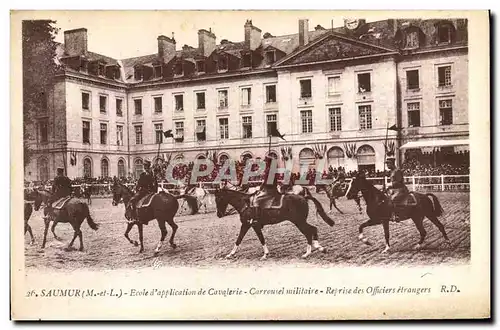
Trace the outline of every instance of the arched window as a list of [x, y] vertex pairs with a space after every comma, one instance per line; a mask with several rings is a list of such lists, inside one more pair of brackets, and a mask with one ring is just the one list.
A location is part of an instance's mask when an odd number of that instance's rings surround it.
[[451, 21], [441, 21], [436, 24], [437, 34], [437, 40], [439, 44], [444, 44], [453, 43], [455, 35], [455, 28]]
[[86, 178], [92, 178], [92, 163], [91, 159], [87, 157], [83, 160], [84, 176]]
[[126, 177], [125, 162], [123, 159], [120, 159], [118, 162], [118, 177], [120, 178], [124, 178]]
[[49, 179], [49, 169], [48, 160], [45, 158], [40, 158], [38, 161], [39, 176], [39, 180], [42, 181], [48, 181]]
[[301, 150], [299, 154], [299, 160], [300, 166], [301, 168], [307, 165], [308, 166], [314, 165], [315, 161], [315, 157], [314, 152], [312, 149], [308, 148], [305, 148]]
[[229, 158], [229, 157], [225, 154], [223, 154], [219, 156], [219, 163], [223, 164], [230, 159]]
[[341, 166], [343, 167], [344, 165], [344, 151], [339, 147], [332, 147], [327, 153], [328, 165], [334, 167], [332, 168], [337, 168]]
[[245, 153], [241, 155], [241, 161], [244, 163], [248, 162], [246, 161], [253, 158], [253, 156], [249, 153]]
[[199, 155], [195, 158], [199, 160], [202, 159], [206, 159], [206, 156], [202, 154]]
[[278, 159], [278, 155], [274, 152], [272, 151], [268, 153], [268, 157], [275, 159]]
[[143, 171], [143, 160], [141, 158], [137, 158], [134, 163], [134, 167], [135, 177], [138, 178]]
[[104, 158], [104, 159], [101, 160], [101, 177], [105, 178], [109, 177], [109, 164], [108, 160]]
[[375, 170], [375, 152], [374, 150], [371, 146], [367, 145], [363, 145], [358, 149], [357, 154], [358, 170], [366, 170], [370, 171]]

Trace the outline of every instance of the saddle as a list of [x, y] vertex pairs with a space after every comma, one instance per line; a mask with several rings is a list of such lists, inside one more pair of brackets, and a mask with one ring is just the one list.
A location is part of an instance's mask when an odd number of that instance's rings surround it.
[[150, 205], [153, 198], [153, 196], [157, 194], [156, 192], [152, 192], [154, 193], [149, 193], [137, 201], [136, 207], [137, 209], [147, 207]]
[[59, 210], [63, 208], [66, 204], [72, 197], [70, 196], [66, 196], [68, 197], [63, 197], [54, 202], [52, 207]]
[[262, 209], [278, 209], [282, 207], [283, 203], [284, 194], [266, 194], [258, 195], [259, 194], [252, 196], [251, 201], [252, 199], [252, 205], [253, 205]]
[[397, 203], [401, 206], [412, 206], [417, 205], [417, 201], [416, 198], [412, 192], [410, 192], [406, 197], [406, 198], [399, 203]]

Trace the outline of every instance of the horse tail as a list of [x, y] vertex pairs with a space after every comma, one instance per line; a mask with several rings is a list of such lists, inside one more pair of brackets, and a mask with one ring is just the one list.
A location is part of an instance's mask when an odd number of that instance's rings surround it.
[[91, 229], [96, 230], [98, 230], [99, 226], [99, 224], [95, 223], [90, 214], [90, 212], [89, 208], [87, 204], [82, 204], [85, 205], [86, 212], [86, 216], [87, 222]]
[[316, 207], [317, 211], [321, 217], [329, 226], [333, 226], [335, 223], [326, 213], [323, 208], [320, 202], [309, 193], [311, 192], [308, 192], [309, 194], [305, 196], [306, 200], [312, 200], [314, 203]]
[[440, 217], [443, 213], [444, 211], [438, 199], [435, 195], [431, 193], [427, 193], [426, 196], [431, 199], [432, 205], [432, 215], [438, 217]]
[[185, 194], [180, 194], [182, 195], [174, 196], [177, 200], [178, 199], [184, 198], [188, 204], [188, 205], [191, 209], [192, 210], [191, 215], [197, 214], [199, 210], [197, 201], [196, 197]]

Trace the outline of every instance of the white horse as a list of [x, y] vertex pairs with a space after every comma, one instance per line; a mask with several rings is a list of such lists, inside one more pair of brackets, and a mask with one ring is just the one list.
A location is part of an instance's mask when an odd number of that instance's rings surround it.
[[197, 187], [196, 187], [188, 192], [185, 192], [192, 196], [196, 197], [198, 204], [198, 209], [201, 210], [202, 206], [204, 209], [206, 214], [208, 212], [207, 209], [207, 201], [209, 205], [212, 205], [212, 202], [209, 191], [207, 189], [203, 188], [202, 183], [200, 182]]

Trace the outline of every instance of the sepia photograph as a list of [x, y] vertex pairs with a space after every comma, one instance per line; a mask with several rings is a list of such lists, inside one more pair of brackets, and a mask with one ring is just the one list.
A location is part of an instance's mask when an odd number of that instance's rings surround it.
[[[192, 11], [11, 11], [11, 54], [13, 104], [13, 149], [19, 160], [11, 159], [12, 175], [11, 255], [12, 319], [257, 319], [378, 319], [489, 318], [489, 65], [489, 12], [303, 11]], [[21, 227], [21, 194], [24, 202], [24, 221]], [[162, 304], [168, 304], [171, 313], [164, 314]], [[441, 311], [431, 307], [433, 303], [445, 306]], [[482, 244], [473, 244], [472, 232]]]

